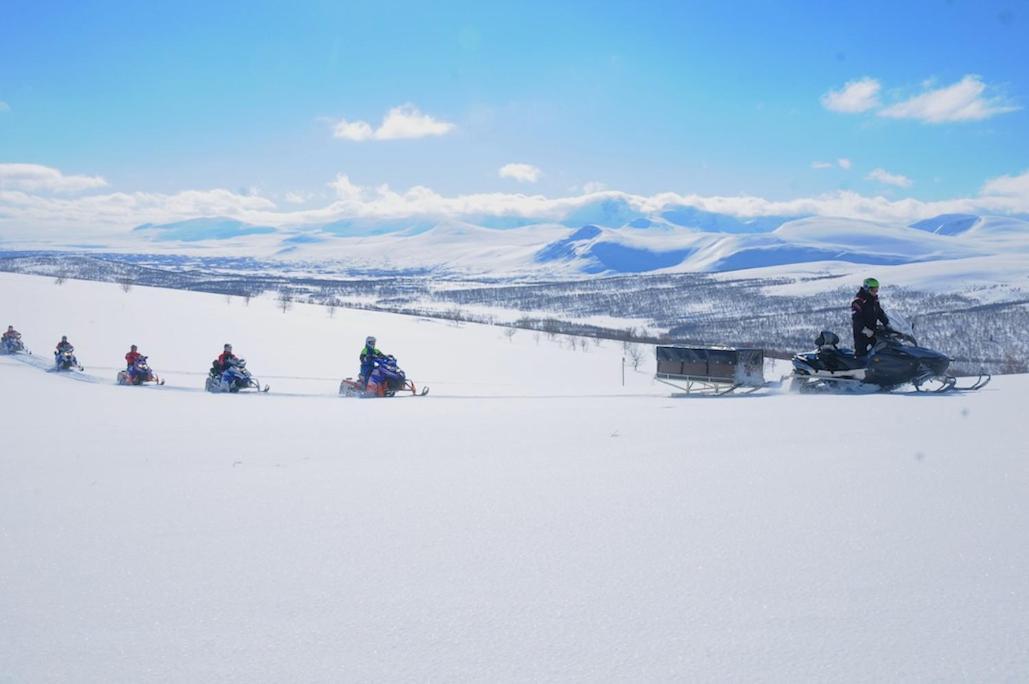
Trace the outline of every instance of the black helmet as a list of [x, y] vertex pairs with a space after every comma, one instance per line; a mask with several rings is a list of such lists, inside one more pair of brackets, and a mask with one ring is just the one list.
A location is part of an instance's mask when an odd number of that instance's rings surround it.
[[232, 349], [232, 345], [229, 343], [225, 343], [223, 348], [225, 352], [226, 351], [231, 351]]
[[137, 351], [137, 345], [133, 344], [132, 344], [130, 348], [131, 351]]
[[61, 339], [62, 343], [63, 341], [67, 341], [67, 337], [66, 335], [62, 335]]

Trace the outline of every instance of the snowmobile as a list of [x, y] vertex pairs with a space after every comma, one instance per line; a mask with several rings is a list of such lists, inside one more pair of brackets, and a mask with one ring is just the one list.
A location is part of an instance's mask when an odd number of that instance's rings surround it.
[[63, 351], [55, 351], [55, 365], [54, 370], [59, 371], [78, 370], [83, 372], [84, 368], [79, 363], [74, 354], [74, 350], [70, 349]]
[[393, 397], [399, 392], [409, 392], [414, 396], [426, 396], [429, 391], [429, 387], [423, 387], [419, 393], [414, 383], [406, 378], [406, 374], [400, 369], [394, 356], [390, 355], [376, 358], [366, 383], [362, 378], [355, 379], [347, 378], [340, 382], [339, 395], [347, 397]]
[[135, 361], [130, 369], [120, 370], [117, 374], [116, 380], [119, 385], [141, 385], [147, 382], [152, 382], [160, 385], [164, 385], [164, 380], [159, 378], [152, 370], [149, 365], [146, 356], [141, 356]]
[[23, 353], [31, 355], [31, 353], [24, 345], [20, 337], [15, 337], [11, 338], [7, 338], [0, 341], [0, 354], [12, 354]]
[[224, 372], [217, 370], [217, 364], [212, 368], [205, 382], [205, 391], [219, 393], [229, 392], [234, 393], [247, 389], [253, 389], [263, 392], [269, 392], [270, 386], [266, 385], [262, 388], [258, 380], [252, 377], [251, 373], [246, 368], [246, 361], [242, 359], [236, 359], [229, 362], [228, 368]]
[[972, 385], [958, 386], [956, 377], [947, 373], [951, 359], [944, 354], [921, 346], [913, 336], [890, 327], [880, 326], [875, 332], [873, 348], [867, 356], [857, 358], [852, 350], [838, 347], [839, 337], [830, 331], [822, 331], [815, 341], [817, 350], [797, 354], [793, 356], [792, 390], [800, 392], [866, 392], [889, 391], [910, 383], [919, 392], [943, 392], [951, 390], [973, 391], [983, 388], [991, 379], [990, 374], [981, 375]]

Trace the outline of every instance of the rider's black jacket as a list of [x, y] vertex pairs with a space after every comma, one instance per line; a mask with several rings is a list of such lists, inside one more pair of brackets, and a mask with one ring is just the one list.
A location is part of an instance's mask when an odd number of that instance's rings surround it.
[[857, 293], [851, 304], [852, 314], [852, 325], [855, 336], [860, 335], [863, 328], [868, 328], [874, 331], [879, 321], [885, 326], [889, 326], [889, 320], [879, 302], [878, 297], [863, 286]]

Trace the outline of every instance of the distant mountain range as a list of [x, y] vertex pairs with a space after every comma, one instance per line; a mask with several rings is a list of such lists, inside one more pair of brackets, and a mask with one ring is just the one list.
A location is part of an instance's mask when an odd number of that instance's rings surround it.
[[1029, 252], [1029, 221], [1012, 217], [946, 214], [903, 226], [840, 218], [768, 216], [743, 218], [709, 212], [691, 206], [667, 205], [647, 214], [618, 197], [583, 205], [556, 219], [494, 216], [463, 220], [428, 217], [398, 218], [355, 218], [320, 224], [279, 227], [252, 225], [231, 218], [207, 217], [160, 225], [146, 224], [135, 228], [132, 235], [167, 249], [217, 248], [231, 254], [309, 262], [335, 262], [361, 268], [429, 269], [470, 274], [557, 275], [693, 271], [716, 272], [826, 261], [873, 265], [896, 265]]

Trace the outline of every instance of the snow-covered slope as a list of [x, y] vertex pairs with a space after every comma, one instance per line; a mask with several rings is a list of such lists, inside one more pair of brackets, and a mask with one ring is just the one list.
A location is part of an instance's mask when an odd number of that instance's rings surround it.
[[[1019, 260], [1029, 272], [1029, 221], [1011, 216], [943, 215], [908, 225], [819, 216], [799, 218], [768, 216], [744, 218], [707, 212], [694, 207], [668, 204], [645, 210], [615, 198], [600, 198], [552, 219], [500, 215], [448, 218], [439, 216], [357, 217], [322, 223], [275, 227], [252, 225], [224, 217], [202, 218], [161, 225], [146, 225], [88, 246], [55, 242], [11, 242], [6, 249], [62, 249], [171, 255], [241, 257], [281, 262], [284, 268], [318, 265], [317, 271], [437, 273], [473, 277], [566, 278], [633, 273], [728, 272], [775, 268], [786, 272], [835, 264], [852, 264], [876, 268], [946, 262], [957, 271], [968, 270], [960, 262], [1001, 256]], [[988, 278], [981, 284], [989, 288], [997, 284]]]
[[[1000, 377], [979, 394], [955, 396], [763, 397], [678, 400], [650, 380], [652, 364], [621, 381], [621, 348], [610, 343], [572, 350], [566, 341], [389, 315], [298, 306], [283, 315], [269, 300], [233, 301], [211, 295], [109, 285], [0, 274], [3, 312], [43, 359], [59, 334], [69, 334], [91, 376], [76, 381], [0, 356], [0, 435], [0, 679], [77, 681], [716, 680], [1011, 680], [1029, 670], [1029, 460], [1029, 428], [1020, 415], [1029, 395], [1029, 376]], [[344, 400], [333, 396], [340, 376], [355, 371], [357, 348], [369, 332], [433, 393], [424, 399]], [[198, 391], [210, 358], [229, 340], [273, 390], [267, 395], [214, 396]], [[122, 388], [110, 382], [130, 342], [137, 342], [169, 383], [165, 388]]]
[[[335, 262], [346, 268], [389, 270], [440, 270], [467, 274], [560, 276], [683, 271], [720, 272], [831, 261], [878, 267], [1016, 254], [1029, 255], [1029, 222], [1017, 218], [944, 215], [908, 226], [829, 217], [761, 217], [745, 219], [705, 212], [691, 207], [669, 206], [647, 216], [620, 203], [587, 204], [585, 213], [574, 213], [558, 221], [498, 228], [471, 222], [420, 217], [390, 220], [354, 219], [324, 225], [274, 229], [218, 219], [142, 227], [133, 234], [152, 238], [144, 249], [169, 251], [169, 240], [182, 252], [226, 254], [308, 262]], [[140, 249], [138, 242], [122, 248]]]

